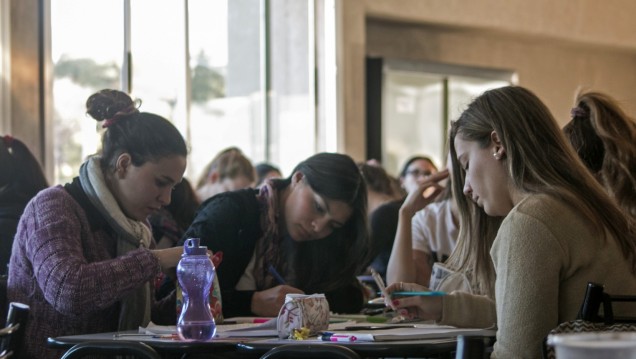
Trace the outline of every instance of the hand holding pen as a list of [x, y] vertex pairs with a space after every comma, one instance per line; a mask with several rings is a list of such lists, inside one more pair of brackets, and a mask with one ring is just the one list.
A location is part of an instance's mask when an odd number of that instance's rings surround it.
[[284, 277], [279, 274], [273, 266], [269, 266], [268, 271], [279, 285], [265, 290], [254, 292], [251, 303], [251, 310], [255, 315], [265, 317], [276, 317], [285, 300], [286, 294], [303, 294], [305, 293], [301, 290], [285, 284]]
[[422, 320], [441, 320], [443, 296], [447, 293], [435, 291], [431, 291], [427, 288], [418, 284], [398, 282], [392, 284], [386, 288], [386, 292], [393, 297], [392, 304], [398, 308], [405, 308], [416, 317]]

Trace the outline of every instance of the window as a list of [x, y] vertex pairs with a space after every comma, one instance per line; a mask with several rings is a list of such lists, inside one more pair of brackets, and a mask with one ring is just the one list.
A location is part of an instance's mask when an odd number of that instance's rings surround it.
[[9, 28], [10, 18], [9, 20], [10, 10], [8, 1], [0, 1], [0, 136], [11, 132], [9, 115], [10, 113], [10, 94], [9, 83], [10, 79], [9, 74], [9, 51], [7, 50], [9, 47], [9, 37], [10, 33]]
[[[85, 101], [89, 95], [103, 88], [130, 89], [132, 96], [142, 100], [142, 111], [153, 112], [168, 118], [179, 128], [191, 149], [186, 176], [194, 182], [203, 168], [218, 151], [230, 146], [240, 147], [254, 163], [265, 160], [278, 164], [286, 176], [299, 161], [321, 149], [317, 136], [315, 93], [315, 50], [314, 15], [317, 5], [312, 0], [190, 0], [185, 2], [166, 0], [92, 0], [57, 0], [51, 2], [51, 42], [53, 67], [54, 147], [54, 183], [64, 183], [75, 177], [84, 158], [95, 152], [99, 143], [95, 122], [85, 115]], [[63, 16], [70, 13], [78, 13], [84, 16]]]
[[[371, 59], [367, 62], [380, 71], [376, 76], [381, 76], [381, 115], [379, 137], [375, 143], [381, 147], [381, 160], [385, 168], [394, 175], [398, 175], [402, 165], [413, 155], [425, 155], [431, 157], [439, 168], [446, 162], [445, 153], [448, 127], [451, 121], [457, 118], [474, 97], [489, 89], [509, 85], [515, 81], [515, 75], [512, 71], [466, 67], [442, 64], [392, 60], [381, 60], [381, 66], [377, 66], [378, 59]], [[371, 121], [371, 127], [378, 124]]]

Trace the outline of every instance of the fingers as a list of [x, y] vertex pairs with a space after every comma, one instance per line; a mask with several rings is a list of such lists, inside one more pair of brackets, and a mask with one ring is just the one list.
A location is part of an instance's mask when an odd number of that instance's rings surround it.
[[305, 293], [301, 290], [297, 288], [287, 285], [280, 285], [276, 287], [278, 287], [280, 291], [286, 294], [303, 294]]
[[448, 169], [445, 169], [435, 173], [428, 177], [427, 182], [438, 182], [449, 177], [449, 173]]

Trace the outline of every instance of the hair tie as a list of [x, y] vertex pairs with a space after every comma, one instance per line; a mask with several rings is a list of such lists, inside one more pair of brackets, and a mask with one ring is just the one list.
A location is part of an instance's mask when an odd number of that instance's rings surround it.
[[139, 113], [139, 111], [137, 107], [136, 108], [136, 103], [134, 103], [129, 106], [121, 110], [116, 113], [110, 118], [105, 120], [103, 126], [102, 124], [102, 128], [107, 128], [111, 126], [123, 118], [127, 117], [127, 116], [135, 113]]
[[579, 106], [578, 106], [571, 109], [571, 118], [580, 117], [588, 117], [588, 111], [587, 111]]
[[7, 146], [7, 149], [11, 149], [13, 142], [14, 138], [10, 135], [6, 135], [4, 136], [3, 137], [3, 141], [5, 145], [6, 148]]

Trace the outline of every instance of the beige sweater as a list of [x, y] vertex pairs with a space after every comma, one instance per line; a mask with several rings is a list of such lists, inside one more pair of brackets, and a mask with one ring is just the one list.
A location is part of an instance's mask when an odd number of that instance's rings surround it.
[[[491, 254], [497, 274], [495, 289], [497, 326], [498, 331], [492, 358], [541, 358], [541, 344], [548, 332], [562, 322], [575, 319], [583, 299], [587, 283], [592, 281], [604, 284], [606, 292], [613, 294], [636, 294], [636, 277], [632, 274], [630, 262], [623, 257], [619, 247], [613, 239], [603, 240], [582, 216], [565, 203], [545, 195], [532, 195], [520, 202], [508, 215], [503, 222], [491, 249]], [[468, 327], [485, 327], [494, 321], [493, 303], [484, 297], [460, 293], [452, 293], [444, 298], [442, 323]], [[636, 316], [636, 305], [625, 307], [615, 307], [615, 315], [627, 315]]]

